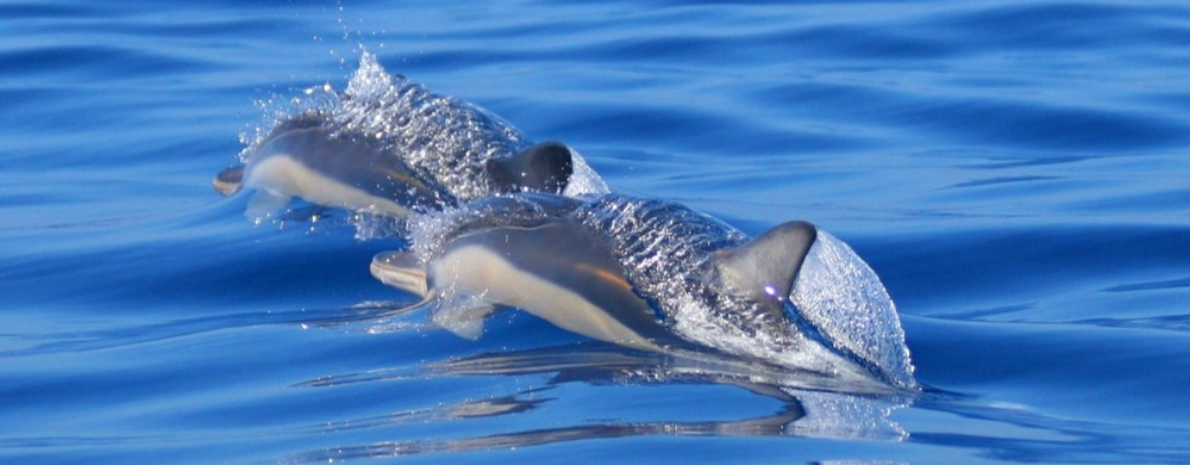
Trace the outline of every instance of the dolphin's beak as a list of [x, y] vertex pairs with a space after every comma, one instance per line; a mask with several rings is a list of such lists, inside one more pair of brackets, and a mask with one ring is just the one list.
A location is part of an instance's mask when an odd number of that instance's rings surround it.
[[224, 197], [230, 196], [238, 192], [242, 187], [245, 165], [236, 165], [225, 169], [218, 173], [212, 182], [213, 188]]
[[409, 292], [423, 298], [428, 292], [427, 274], [425, 267], [415, 255], [408, 251], [399, 251], [397, 252], [383, 252], [374, 257], [370, 266], [371, 274], [383, 284]]

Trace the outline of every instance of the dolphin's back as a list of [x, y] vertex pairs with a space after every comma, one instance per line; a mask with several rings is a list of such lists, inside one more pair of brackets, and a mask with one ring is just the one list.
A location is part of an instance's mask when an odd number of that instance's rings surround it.
[[400, 155], [412, 169], [428, 179], [433, 179], [461, 202], [489, 196], [497, 191], [485, 172], [488, 160], [510, 157], [532, 145], [531, 141], [507, 122], [479, 107], [462, 100], [433, 93], [422, 85], [399, 75], [391, 76], [382, 69], [371, 54], [365, 54], [361, 59], [361, 64], [338, 108], [330, 114], [334, 129], [364, 134], [381, 142], [389, 150]]
[[704, 263], [714, 251], [743, 244], [748, 239], [746, 235], [720, 221], [676, 203], [654, 199], [643, 199], [620, 195], [606, 195], [584, 205], [573, 213], [574, 219], [595, 235], [610, 239], [612, 251], [625, 268], [627, 274], [644, 295], [663, 297], [689, 293], [687, 284], [701, 286], [705, 277], [701, 273]]

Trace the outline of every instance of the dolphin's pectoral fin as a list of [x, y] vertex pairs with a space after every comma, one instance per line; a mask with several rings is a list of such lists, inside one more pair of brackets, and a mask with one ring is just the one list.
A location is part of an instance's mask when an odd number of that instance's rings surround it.
[[244, 213], [247, 218], [254, 220], [266, 218], [270, 216], [276, 211], [288, 205], [292, 199], [292, 197], [272, 191], [268, 189], [261, 188], [256, 191], [250, 199]]
[[224, 197], [228, 197], [238, 192], [242, 186], [244, 172], [245, 168], [244, 165], [235, 165], [227, 168], [218, 173], [212, 182], [213, 188]]
[[809, 223], [802, 221], [793, 221], [777, 226], [745, 244], [735, 248], [715, 252], [713, 260], [722, 278], [746, 296], [760, 302], [767, 302], [777, 306], [783, 306], [783, 302], [788, 299], [795, 281], [807, 254], [817, 236], [817, 229]]
[[489, 160], [487, 169], [495, 183], [503, 189], [510, 192], [527, 190], [560, 194], [567, 186], [574, 169], [571, 150], [564, 144], [557, 142], [544, 142], [533, 146], [509, 158]]
[[484, 320], [487, 316], [495, 311], [495, 305], [479, 302], [469, 302], [469, 305], [441, 306], [433, 313], [432, 320], [435, 324], [449, 331], [462, 338], [476, 340], [482, 336], [484, 327]]

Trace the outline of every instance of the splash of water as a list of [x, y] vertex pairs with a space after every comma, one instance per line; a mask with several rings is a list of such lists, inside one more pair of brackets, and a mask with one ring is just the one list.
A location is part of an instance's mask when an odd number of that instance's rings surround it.
[[[508, 122], [479, 106], [456, 98], [434, 94], [423, 86], [399, 75], [390, 75], [370, 52], [362, 52], [359, 65], [349, 82], [340, 106], [328, 114], [336, 130], [344, 133], [363, 134], [386, 144], [389, 150], [401, 154], [410, 166], [428, 173], [462, 202], [494, 195], [494, 187], [488, 184], [484, 171], [486, 162], [494, 158], [509, 157], [532, 145], [532, 141]], [[570, 196], [607, 193], [609, 188], [576, 150], [571, 149], [574, 173], [564, 194]]]
[[820, 232], [806, 259], [790, 296], [798, 312], [818, 330], [836, 350], [850, 353], [872, 365], [895, 385], [902, 388], [916, 388], [904, 332], [900, 324], [894, 304], [874, 271], [844, 243], [828, 233]]

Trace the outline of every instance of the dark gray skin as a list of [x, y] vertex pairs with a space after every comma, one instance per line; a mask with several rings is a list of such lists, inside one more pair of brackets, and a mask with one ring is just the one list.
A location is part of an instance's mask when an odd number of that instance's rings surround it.
[[572, 153], [568, 146], [559, 142], [551, 141], [535, 145], [511, 157], [487, 160], [486, 171], [491, 183], [499, 193], [522, 192], [526, 191], [559, 194], [564, 191], [573, 172]]

